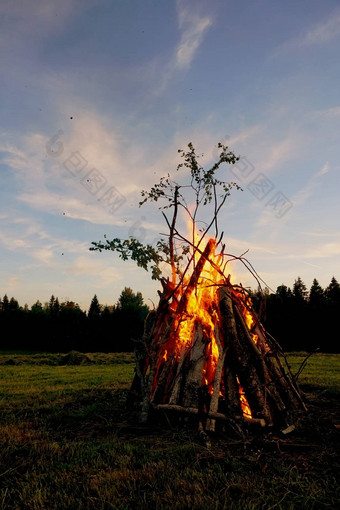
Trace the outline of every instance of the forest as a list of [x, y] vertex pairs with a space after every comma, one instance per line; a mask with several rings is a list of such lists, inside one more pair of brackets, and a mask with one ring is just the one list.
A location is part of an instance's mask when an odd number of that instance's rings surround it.
[[[59, 302], [59, 298], [52, 295], [49, 302], [42, 304], [39, 300], [30, 307], [20, 305], [14, 297], [9, 298], [6, 293], [0, 300], [0, 325], [2, 333], [0, 341], [0, 350], [16, 350], [54, 352], [68, 352], [72, 350], [83, 352], [130, 352], [134, 350], [137, 341], [142, 337], [145, 318], [149, 311], [141, 292], [135, 292], [126, 286], [122, 291], [117, 302], [112, 305], [101, 305], [95, 293], [88, 310], [82, 310], [76, 302], [72, 301]], [[285, 351], [303, 351], [312, 352], [318, 348], [320, 352], [339, 353], [339, 341], [338, 324], [340, 312], [340, 285], [334, 275], [328, 286], [324, 289], [315, 278], [309, 291], [299, 276], [290, 287], [283, 284], [277, 287], [276, 292], [271, 292], [267, 287], [263, 290], [249, 290], [254, 307], [262, 323], [267, 330], [280, 344]]]

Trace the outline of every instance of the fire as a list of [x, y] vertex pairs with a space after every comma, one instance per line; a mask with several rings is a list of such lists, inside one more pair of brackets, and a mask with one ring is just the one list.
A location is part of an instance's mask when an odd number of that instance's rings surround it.
[[248, 328], [251, 333], [252, 338], [256, 346], [258, 342], [258, 335], [252, 331], [255, 326], [256, 326], [257, 322], [256, 317], [254, 317], [254, 314], [249, 310], [251, 310], [253, 305], [252, 302], [251, 298], [248, 296], [244, 296], [244, 294], [240, 292], [237, 292], [242, 310], [242, 314]]
[[[212, 248], [194, 285], [190, 286], [191, 278], [196, 266], [202, 258], [202, 254], [205, 248], [202, 248], [199, 235], [196, 231], [193, 236], [195, 249], [191, 252], [193, 268], [191, 275], [184, 278], [182, 284], [177, 290], [176, 297], [170, 306], [175, 318], [174, 327], [167, 344], [163, 346], [159, 359], [158, 371], [169, 360], [169, 353], [172, 353], [172, 358], [176, 363], [180, 364], [186, 352], [190, 350], [194, 343], [194, 338], [197, 333], [197, 324], [200, 323], [203, 334], [203, 339], [206, 346], [204, 354], [205, 356], [204, 367], [202, 371], [202, 387], [206, 387], [208, 392], [212, 396], [216, 390], [219, 399], [225, 399], [225, 389], [222, 384], [218, 388], [214, 387], [215, 377], [219, 359], [223, 352], [223, 338], [220, 338], [218, 333], [221, 329], [221, 319], [219, 315], [219, 304], [218, 291], [219, 285], [225, 283], [225, 277], [221, 274], [222, 256], [216, 253], [216, 239], [209, 238], [208, 242]], [[256, 325], [256, 317], [250, 312], [252, 305], [250, 297], [246, 295], [244, 289], [233, 286], [233, 292], [237, 298], [242, 315], [253, 340], [256, 345], [259, 337], [252, 331]], [[239, 389], [239, 399], [244, 417], [252, 417], [251, 410], [243, 389], [237, 377]], [[179, 303], [185, 294], [186, 299], [184, 308], [178, 311]], [[156, 387], [156, 379], [153, 386]]]
[[[185, 346], [189, 348], [191, 346], [195, 332], [195, 327], [196, 321], [200, 322], [202, 326], [204, 336], [208, 339], [208, 345], [206, 355], [206, 361], [202, 376], [202, 381], [203, 385], [207, 386], [210, 394], [213, 394], [213, 385], [217, 364], [219, 357], [219, 350], [215, 335], [215, 325], [219, 323], [217, 308], [218, 303], [217, 298], [217, 288], [215, 284], [220, 280], [217, 269], [213, 267], [209, 261], [206, 261], [196, 286], [193, 290], [188, 298], [187, 309], [185, 315], [180, 322], [178, 330], [178, 346]], [[219, 264], [219, 257], [214, 254], [216, 243], [214, 239], [213, 244], [213, 254], [210, 259], [217, 265]], [[198, 260], [199, 253], [194, 254], [196, 264]], [[196, 234], [196, 240], [198, 239]]]
[[250, 407], [244, 391], [244, 390], [241, 385], [238, 377], [236, 377], [239, 388], [239, 392], [241, 408], [243, 413], [243, 416], [250, 418], [252, 417], [252, 415]]

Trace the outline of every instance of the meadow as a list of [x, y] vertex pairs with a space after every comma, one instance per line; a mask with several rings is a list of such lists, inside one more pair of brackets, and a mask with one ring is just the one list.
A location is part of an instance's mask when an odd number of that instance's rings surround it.
[[[287, 437], [278, 434], [250, 435], [240, 439], [221, 432], [212, 438], [211, 449], [201, 444], [195, 430], [158, 424], [143, 428], [131, 418], [131, 413], [126, 407], [126, 398], [134, 372], [134, 356], [126, 353], [108, 354], [96, 353], [83, 355], [75, 353], [67, 354], [0, 352], [0, 509], [64, 510], [109, 509], [125, 510], [140, 509], [261, 509], [272, 510], [336, 508], [339, 500], [337, 442], [340, 383], [340, 356], [330, 354], [314, 354], [298, 379], [310, 411], [303, 424]], [[295, 374], [304, 358], [304, 353], [292, 353], [287, 357]]]

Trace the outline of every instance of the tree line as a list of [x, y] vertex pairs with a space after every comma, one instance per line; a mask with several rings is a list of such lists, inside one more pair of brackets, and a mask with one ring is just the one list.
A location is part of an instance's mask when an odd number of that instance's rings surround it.
[[6, 295], [0, 300], [0, 325], [2, 333], [0, 340], [0, 349], [43, 351], [48, 352], [67, 352], [74, 350], [85, 352], [128, 352], [134, 350], [135, 340], [141, 338], [143, 332], [144, 322], [149, 310], [140, 292], [135, 293], [131, 288], [125, 287], [121, 293], [117, 303], [111, 306], [105, 306], [100, 304], [95, 293], [87, 312], [82, 310], [78, 304], [73, 301], [59, 302], [59, 298], [52, 295], [49, 301], [43, 305], [39, 300], [30, 307], [26, 305], [22, 308], [14, 297], [10, 298]]
[[267, 330], [280, 344], [285, 351], [303, 350], [309, 352], [318, 349], [322, 352], [339, 352], [340, 284], [333, 275], [330, 283], [326, 288], [322, 288], [317, 279], [313, 280], [311, 287], [309, 291], [302, 279], [298, 277], [291, 288], [283, 284], [278, 286], [275, 293], [270, 293], [267, 288], [262, 292], [252, 290], [251, 295], [254, 306], [260, 317], [261, 321]]
[[[135, 293], [131, 288], [124, 287], [116, 304], [109, 306], [100, 304], [95, 293], [87, 312], [82, 310], [77, 303], [70, 301], [59, 302], [59, 298], [52, 295], [48, 303], [43, 304], [38, 301], [29, 308], [26, 304], [23, 308], [14, 297], [9, 298], [5, 294], [0, 301], [0, 325], [2, 333], [0, 341], [0, 349], [43, 351], [50, 352], [67, 352], [71, 350], [78, 350], [82, 352], [128, 352], [134, 350], [136, 340], [140, 339], [143, 333], [144, 321], [149, 311], [140, 292]], [[278, 286], [275, 293], [268, 290], [249, 290], [254, 307], [266, 329], [280, 344], [285, 351], [304, 350], [310, 352], [318, 348], [323, 352], [339, 352], [340, 285], [334, 276], [327, 288], [323, 288], [315, 278], [309, 291], [299, 276], [291, 288], [283, 284]]]

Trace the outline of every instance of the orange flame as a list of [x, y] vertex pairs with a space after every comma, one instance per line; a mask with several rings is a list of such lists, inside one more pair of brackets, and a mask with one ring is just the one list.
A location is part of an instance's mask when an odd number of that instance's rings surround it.
[[238, 383], [239, 389], [239, 393], [241, 409], [242, 409], [243, 416], [250, 418], [252, 417], [252, 412], [245, 394], [244, 390], [241, 385], [238, 377], [236, 377]]
[[[172, 360], [179, 362], [187, 351], [193, 346], [195, 333], [197, 332], [197, 323], [201, 324], [206, 346], [204, 367], [202, 371], [202, 386], [206, 386], [210, 395], [214, 393], [214, 382], [219, 358], [223, 351], [223, 339], [216, 333], [221, 330], [220, 325], [218, 290], [218, 285], [223, 283], [224, 279], [220, 271], [223, 261], [222, 255], [216, 255], [216, 239], [210, 239], [213, 248], [208, 260], [204, 264], [203, 269], [198, 279], [197, 284], [188, 297], [186, 308], [180, 318], [176, 316], [177, 305], [184, 293], [189, 291], [187, 287], [191, 276], [185, 277], [183, 283], [171, 305], [175, 320], [175, 326], [166, 345], [163, 345], [160, 355], [158, 369], [168, 361], [170, 352]], [[258, 343], [258, 336], [254, 331], [257, 324], [257, 318], [252, 312], [252, 301], [242, 288], [234, 286], [232, 290], [233, 294], [236, 298], [243, 317], [255, 345]], [[252, 417], [252, 413], [243, 388], [238, 380], [240, 404], [244, 417]], [[204, 249], [200, 240], [200, 235], [196, 232], [193, 233], [195, 251], [191, 252], [193, 264], [197, 264]], [[225, 390], [223, 383], [217, 390], [220, 398], [225, 398]], [[156, 377], [151, 394], [157, 385]]]
[[[217, 288], [215, 284], [220, 280], [217, 269], [213, 267], [209, 261], [206, 261], [196, 287], [188, 298], [187, 310], [179, 325], [178, 332], [178, 347], [185, 346], [189, 348], [192, 344], [195, 332], [195, 327], [196, 321], [200, 322], [202, 326], [204, 336], [208, 339], [208, 344], [206, 352], [206, 361], [204, 371], [202, 375], [202, 384], [206, 385], [210, 394], [213, 394], [213, 384], [218, 360], [220, 355], [215, 334], [215, 327], [219, 324], [218, 309]], [[218, 267], [219, 261], [219, 257], [212, 253], [210, 258]], [[196, 251], [195, 256], [197, 264], [200, 254]], [[214, 240], [214, 251], [216, 244]], [[199, 238], [196, 234], [196, 240]]]

